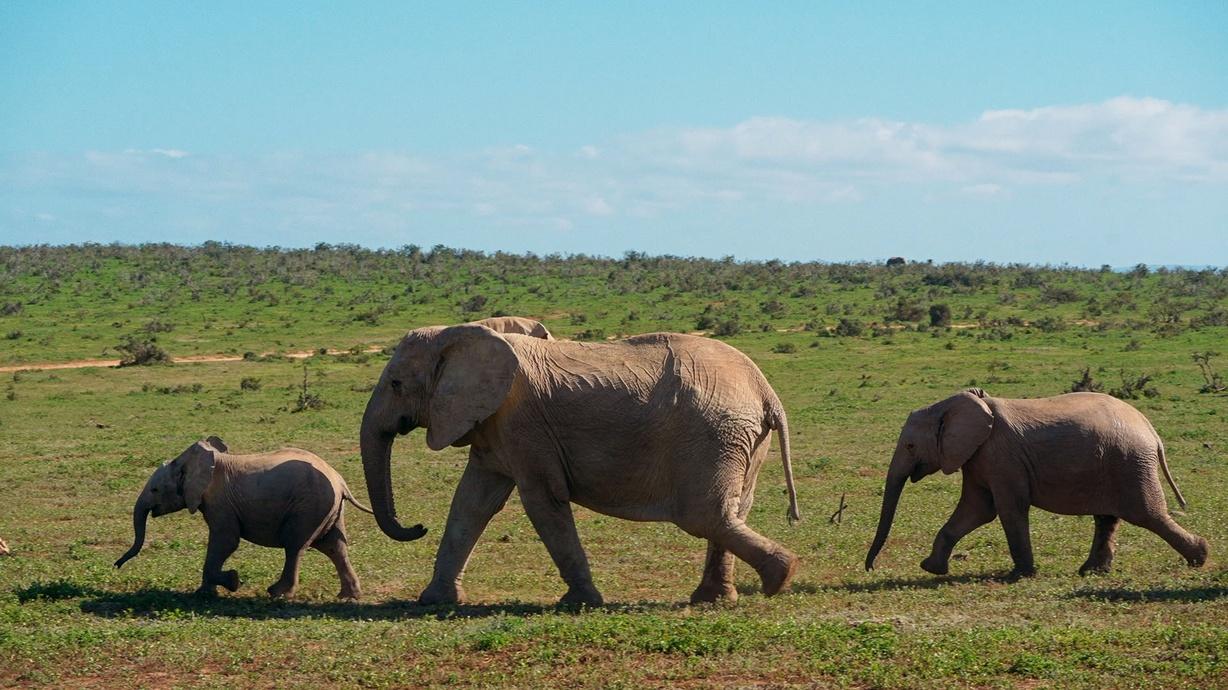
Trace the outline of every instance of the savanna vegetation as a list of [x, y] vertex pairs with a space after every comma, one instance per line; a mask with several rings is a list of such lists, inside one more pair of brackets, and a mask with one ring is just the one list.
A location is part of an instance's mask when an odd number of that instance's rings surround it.
[[[909, 263], [905, 265], [754, 262], [626, 255], [620, 259], [478, 253], [439, 247], [373, 251], [347, 245], [282, 251], [208, 244], [0, 248], [0, 534], [12, 553], [0, 557], [0, 685], [83, 686], [550, 685], [617, 686], [726, 685], [889, 687], [1212, 687], [1228, 685], [1228, 494], [1228, 392], [1228, 271]], [[804, 562], [791, 594], [766, 599], [749, 567], [739, 565], [740, 601], [733, 605], [686, 606], [703, 564], [703, 544], [668, 525], [625, 522], [577, 508], [578, 526], [607, 606], [578, 612], [553, 608], [564, 586], [514, 497], [490, 525], [468, 568], [465, 606], [424, 608], [412, 602], [430, 576], [433, 554], [466, 455], [464, 449], [429, 452], [417, 431], [394, 449], [394, 481], [402, 519], [432, 529], [417, 543], [384, 538], [368, 515], [349, 510], [351, 554], [366, 596], [359, 604], [335, 602], [336, 578], [326, 557], [306, 557], [298, 596], [271, 602], [262, 591], [280, 572], [281, 553], [245, 544], [227, 565], [238, 569], [245, 586], [211, 601], [193, 598], [207, 536], [201, 518], [182, 513], [152, 520], [145, 552], [118, 572], [110, 565], [131, 543], [131, 503], [151, 470], [198, 438], [217, 433], [238, 453], [295, 445], [320, 453], [365, 497], [356, 433], [366, 398], [398, 336], [411, 328], [504, 314], [536, 316], [559, 337], [594, 341], [656, 330], [703, 332], [744, 350], [760, 365], [789, 412], [803, 523], [789, 528], [780, 464], [769, 461], [760, 477], [752, 525], [798, 552]], [[959, 543], [949, 576], [931, 577], [917, 566], [959, 495], [959, 478], [938, 475], [906, 488], [889, 544], [871, 574], [862, 568], [896, 434], [908, 412], [972, 384], [1004, 398], [1096, 389], [1128, 400], [1149, 416], [1166, 443], [1170, 467], [1190, 505], [1177, 521], [1211, 541], [1211, 562], [1195, 571], [1155, 535], [1124, 524], [1112, 575], [1078, 578], [1092, 536], [1092, 519], [1032, 512], [1038, 576], [1011, 584], [1000, 579], [1012, 566], [1001, 529], [991, 523]], [[133, 366], [30, 370], [30, 365], [91, 359], [121, 360]], [[227, 354], [227, 361], [169, 363], [179, 357]]]

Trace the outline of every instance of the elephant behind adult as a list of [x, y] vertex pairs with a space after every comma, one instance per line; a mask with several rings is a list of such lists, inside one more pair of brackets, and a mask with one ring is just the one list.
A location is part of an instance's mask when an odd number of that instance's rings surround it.
[[430, 449], [469, 445], [469, 461], [457, 487], [437, 555], [432, 579], [419, 598], [424, 603], [461, 602], [463, 569], [480, 534], [516, 487], [529, 517], [568, 586], [563, 603], [601, 604], [569, 507], [572, 501], [601, 513], [632, 520], [673, 522], [690, 534], [708, 540], [707, 562], [693, 601], [737, 598], [732, 576], [734, 555], [749, 563], [758, 573], [768, 596], [787, 588], [798, 563], [791, 552], [745, 525], [758, 472], [769, 450], [771, 430], [779, 432], [792, 520], [798, 517], [788, 450], [787, 422], [781, 402], [753, 362], [739, 351], [718, 341], [677, 334], [648, 334], [613, 343], [593, 344], [500, 334], [479, 324], [416, 329], [401, 341], [373, 391], [362, 422], [361, 447], [371, 503], [381, 529], [395, 539], [411, 536], [395, 519], [389, 463], [394, 436], [425, 426]]
[[500, 316], [480, 320], [471, 323], [483, 325], [497, 332], [507, 334], [521, 334], [548, 340], [554, 339], [551, 333], [540, 321], [526, 317], [514, 316]]

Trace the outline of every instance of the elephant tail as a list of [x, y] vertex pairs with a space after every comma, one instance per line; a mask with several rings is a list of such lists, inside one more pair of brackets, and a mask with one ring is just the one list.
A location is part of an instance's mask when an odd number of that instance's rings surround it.
[[1158, 442], [1158, 458], [1160, 466], [1167, 481], [1174, 492], [1178, 502], [1184, 510], [1187, 506], [1186, 501], [1179, 490], [1171, 474], [1167, 463], [1165, 450], [1162, 442]]
[[801, 520], [797, 499], [791, 462], [791, 452], [787, 418], [782, 408], [777, 407], [770, 412], [769, 425], [777, 431], [783, 467], [789, 499], [789, 507], [787, 516], [790, 526]]
[[345, 486], [342, 498], [360, 510], [374, 516], [375, 512], [355, 499], [347, 486]]

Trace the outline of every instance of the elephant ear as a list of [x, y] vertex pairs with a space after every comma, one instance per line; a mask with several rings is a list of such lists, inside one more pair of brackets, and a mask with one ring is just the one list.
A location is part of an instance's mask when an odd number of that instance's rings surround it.
[[994, 418], [990, 409], [983, 399], [974, 392], [964, 391], [944, 401], [939, 410], [940, 420], [938, 426], [938, 450], [942, 471], [946, 474], [951, 474], [957, 470], [972, 457], [983, 443], [987, 440], [992, 429]]
[[184, 497], [186, 506], [191, 513], [195, 513], [203, 500], [203, 496], [212, 479], [216, 461], [214, 450], [203, 443], [198, 443], [196, 447], [184, 460], [182, 471], [182, 493]]
[[444, 329], [439, 335], [441, 345], [439, 358], [436, 363], [434, 381], [428, 405], [429, 423], [427, 431], [427, 445], [433, 450], [440, 450], [456, 442], [480, 423], [495, 413], [509, 393], [518, 365], [517, 357], [508, 342], [492, 329], [476, 324], [465, 324]]

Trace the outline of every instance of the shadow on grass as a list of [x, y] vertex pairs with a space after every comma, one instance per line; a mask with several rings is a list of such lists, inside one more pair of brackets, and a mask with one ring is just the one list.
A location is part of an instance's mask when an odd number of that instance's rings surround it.
[[883, 591], [918, 589], [936, 589], [952, 585], [995, 582], [1006, 583], [1012, 581], [1007, 575], [997, 574], [971, 574], [954, 576], [949, 575], [939, 576], [932, 575], [912, 578], [886, 578], [869, 582], [845, 582], [822, 588], [831, 591], [838, 591], [850, 593], [871, 593]]
[[1070, 598], [1077, 598], [1110, 602], [1135, 602], [1139, 603], [1156, 602], [1204, 602], [1228, 597], [1228, 587], [1218, 586], [1194, 587], [1181, 588], [1159, 587], [1142, 589], [1083, 587], [1075, 590], [1066, 596]]
[[546, 605], [520, 602], [424, 606], [412, 601], [396, 600], [374, 603], [277, 600], [264, 596], [221, 596], [210, 598], [183, 592], [163, 589], [145, 589], [132, 592], [105, 592], [81, 587], [82, 595], [91, 597], [80, 603], [81, 611], [104, 618], [161, 617], [166, 614], [186, 614], [259, 620], [310, 618], [327, 618], [349, 620], [469, 619], [503, 615], [526, 616], [548, 613], [582, 613], [588, 611], [621, 612], [671, 608], [679, 605], [665, 603], [611, 604], [596, 608]]
[[80, 585], [68, 580], [55, 580], [50, 582], [39, 581], [24, 587], [16, 588], [14, 592], [20, 604], [38, 600], [53, 601], [91, 596], [98, 596], [106, 593], [96, 588]]

